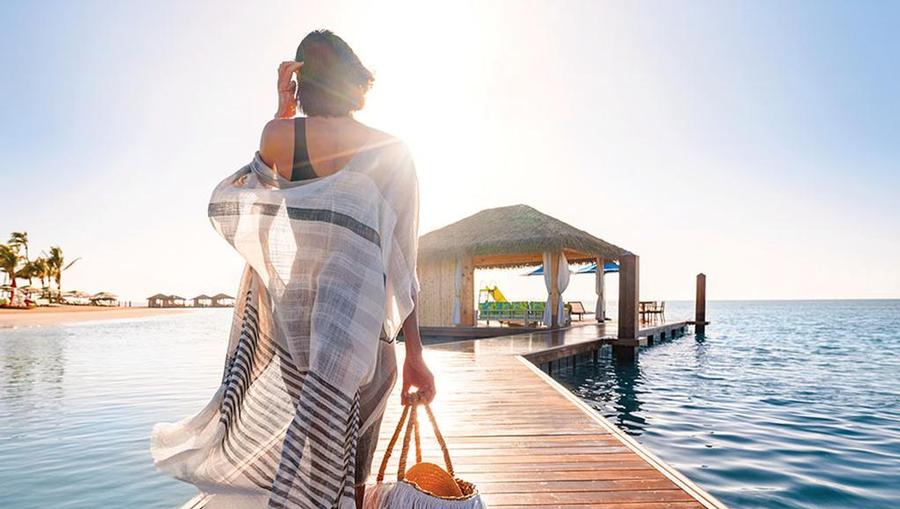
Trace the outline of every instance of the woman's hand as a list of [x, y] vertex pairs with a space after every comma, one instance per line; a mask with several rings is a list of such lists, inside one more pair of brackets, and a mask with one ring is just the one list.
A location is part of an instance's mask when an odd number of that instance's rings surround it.
[[297, 80], [299, 80], [299, 74], [303, 63], [294, 61], [285, 61], [280, 64], [278, 70], [278, 78], [277, 85], [279, 93], [284, 92], [296, 93], [297, 83], [292, 78], [296, 72]]
[[[294, 61], [286, 61], [279, 64], [277, 86], [279, 100], [278, 109], [276, 113], [276, 118], [292, 118], [296, 113], [296, 95], [300, 71], [303, 63]], [[297, 81], [292, 79], [296, 73]]]
[[408, 355], [404, 361], [401, 397], [401, 402], [405, 405], [409, 403], [409, 398], [410, 388], [415, 387], [422, 402], [429, 403], [434, 399], [436, 393], [435, 388], [433, 375], [425, 363], [421, 354]]

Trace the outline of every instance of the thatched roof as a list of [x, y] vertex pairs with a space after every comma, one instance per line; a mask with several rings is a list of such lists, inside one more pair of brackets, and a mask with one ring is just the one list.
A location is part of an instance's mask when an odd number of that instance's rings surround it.
[[[571, 261], [586, 261], [594, 257], [614, 259], [630, 254], [627, 250], [614, 245], [526, 205], [518, 205], [487, 209], [437, 230], [427, 233], [419, 238], [418, 255], [420, 261], [444, 259], [465, 255], [476, 257], [489, 257], [505, 255], [538, 255], [543, 252], [565, 251]], [[481, 266], [505, 266], [526, 265], [525, 257], [512, 257], [509, 263], [488, 263]]]
[[201, 300], [205, 299], [208, 300], [212, 299], [212, 297], [205, 294], [201, 294], [201, 295], [196, 296], [191, 300]]
[[220, 293], [212, 297], [212, 299], [220, 300], [223, 299], [234, 299], [234, 297], [228, 295], [223, 293]]

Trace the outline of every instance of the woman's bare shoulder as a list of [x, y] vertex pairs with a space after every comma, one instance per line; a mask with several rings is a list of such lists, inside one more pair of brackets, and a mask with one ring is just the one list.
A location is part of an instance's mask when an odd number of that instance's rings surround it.
[[274, 119], [267, 122], [262, 130], [259, 147], [259, 152], [265, 162], [270, 165], [277, 159], [283, 156], [286, 150], [290, 150], [293, 142], [293, 119]]
[[287, 137], [292, 138], [293, 134], [293, 119], [272, 119], [266, 123], [262, 130], [261, 138], [264, 139], [274, 140]]

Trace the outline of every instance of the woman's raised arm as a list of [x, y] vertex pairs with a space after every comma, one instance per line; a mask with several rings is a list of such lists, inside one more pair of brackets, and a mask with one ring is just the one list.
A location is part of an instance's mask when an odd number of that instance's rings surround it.
[[[285, 61], [280, 64], [278, 70], [277, 91], [278, 89], [278, 107], [275, 118], [285, 119], [292, 118], [296, 115], [296, 94], [302, 62], [290, 61]], [[296, 72], [297, 81], [292, 79]]]

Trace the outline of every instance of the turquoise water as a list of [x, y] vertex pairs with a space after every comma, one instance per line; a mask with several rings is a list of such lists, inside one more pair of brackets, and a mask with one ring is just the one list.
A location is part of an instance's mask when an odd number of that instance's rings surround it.
[[206, 403], [221, 379], [226, 337], [232, 310], [220, 309], [177, 315], [40, 328], [9, 330], [0, 329], [0, 508], [81, 508], [122, 507], [175, 509], [196, 493], [195, 489], [156, 472], [149, 457], [149, 435], [152, 425], [163, 420], [176, 420], [193, 413]]
[[[729, 506], [736, 508], [900, 508], [900, 301], [853, 301], [711, 302], [707, 314], [712, 323], [704, 339], [687, 336], [642, 350], [634, 366], [616, 366], [606, 354], [596, 365], [586, 360], [553, 375], [648, 448]], [[691, 303], [669, 303], [669, 316], [689, 316]]]
[[[584, 363], [560, 372], [560, 379], [660, 456], [734, 508], [900, 508], [900, 301], [852, 302], [710, 302], [712, 324], [704, 340], [687, 336], [643, 350], [635, 367], [616, 367], [606, 358], [596, 365]], [[0, 329], [0, 508], [96, 508], [100, 507], [175, 508], [194, 494], [194, 489], [155, 472], [148, 454], [148, 435], [153, 423], [185, 417], [204, 405], [220, 380], [230, 310], [203, 310], [188, 314], [28, 329]], [[669, 317], [689, 314], [689, 303], [669, 303]]]

